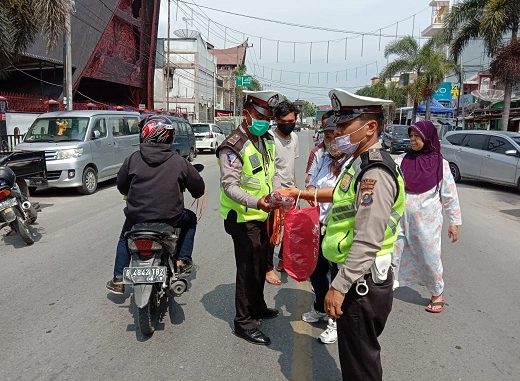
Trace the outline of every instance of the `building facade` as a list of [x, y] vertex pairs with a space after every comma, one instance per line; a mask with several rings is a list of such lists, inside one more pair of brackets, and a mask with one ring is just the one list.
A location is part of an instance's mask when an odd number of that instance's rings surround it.
[[214, 121], [217, 75], [216, 71], [217, 63], [211, 45], [202, 39], [199, 32], [186, 30], [180, 30], [175, 32], [178, 37], [169, 39], [163, 38], [158, 39], [157, 47], [155, 77], [154, 82], [154, 108], [187, 116], [188, 120], [194, 122], [210, 122]]
[[[75, 0], [75, 11], [71, 19], [73, 82], [73, 107], [82, 109], [90, 102], [94, 102], [98, 108], [104, 108], [121, 105], [137, 109], [139, 106], [153, 108], [153, 89], [152, 80], [154, 72], [155, 51], [160, 5], [160, 0], [104, 0], [105, 6], [101, 6], [98, 0]], [[63, 48], [60, 43], [52, 51], [47, 51], [45, 39], [40, 38], [13, 64], [14, 68], [10, 69], [5, 76], [0, 78], [0, 94], [8, 99], [8, 110], [27, 112], [43, 112], [48, 110], [45, 104], [48, 99], [63, 100]]]

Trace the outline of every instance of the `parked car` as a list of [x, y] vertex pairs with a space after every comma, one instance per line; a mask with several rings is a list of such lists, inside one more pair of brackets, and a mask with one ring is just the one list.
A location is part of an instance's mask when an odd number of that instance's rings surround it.
[[167, 116], [165, 117], [170, 120], [175, 129], [175, 139], [172, 145], [172, 151], [177, 153], [191, 162], [197, 155], [195, 134], [190, 123], [181, 117]]
[[410, 150], [410, 139], [408, 133], [409, 125], [399, 125], [396, 124], [388, 126], [388, 127], [383, 134], [382, 139], [382, 145], [384, 149], [388, 148], [392, 154], [398, 151], [406, 151]]
[[[99, 182], [116, 177], [120, 167], [127, 156], [139, 149], [139, 114], [135, 112], [90, 110], [86, 111], [66, 111], [46, 113], [39, 116], [33, 123], [25, 136], [24, 141], [16, 146], [16, 151], [45, 151], [47, 175], [47, 185], [51, 187], [77, 187], [80, 193], [91, 194], [96, 191]], [[43, 184], [30, 184], [31, 187]]]
[[224, 141], [226, 136], [219, 126], [215, 124], [205, 123], [196, 123], [192, 125], [194, 132], [196, 140], [196, 147], [199, 152], [203, 150], [209, 150], [214, 153], [218, 146]]
[[467, 130], [463, 131], [455, 131], [447, 133], [441, 143], [442, 154], [449, 163], [454, 178], [457, 182], [462, 178], [481, 180], [493, 183], [514, 186], [520, 190], [520, 133], [515, 132], [481, 131]]

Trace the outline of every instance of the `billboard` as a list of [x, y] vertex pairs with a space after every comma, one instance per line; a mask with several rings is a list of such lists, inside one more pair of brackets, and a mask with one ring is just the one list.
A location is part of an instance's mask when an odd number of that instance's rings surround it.
[[450, 82], [442, 82], [435, 91], [434, 94], [433, 98], [437, 100], [438, 101], [451, 102], [452, 96], [452, 83]]

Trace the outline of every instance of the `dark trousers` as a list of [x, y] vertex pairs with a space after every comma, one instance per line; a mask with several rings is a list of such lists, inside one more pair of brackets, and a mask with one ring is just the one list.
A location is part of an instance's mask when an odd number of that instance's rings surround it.
[[[191, 261], [194, 243], [194, 239], [196, 230], [197, 220], [196, 214], [192, 211], [188, 209], [185, 209], [178, 223], [172, 224], [181, 229], [177, 244], [177, 258], [187, 261]], [[124, 236], [131, 229], [134, 224], [135, 223], [127, 218], [124, 223], [118, 242], [116, 249], [116, 255], [113, 275], [114, 279], [122, 279], [124, 267], [130, 266], [130, 254], [128, 251], [126, 240]]]
[[[313, 272], [310, 277], [310, 281], [314, 291], [315, 296], [314, 309], [319, 312], [324, 313], [324, 303], [325, 297], [329, 289], [330, 284], [329, 277], [329, 271], [331, 271], [331, 265], [327, 259], [323, 255], [321, 244], [323, 239], [323, 235], [320, 235], [320, 241], [318, 258], [316, 266]], [[332, 274], [331, 275], [331, 279], [333, 279]]]
[[257, 317], [262, 315], [267, 308], [264, 298], [264, 291], [265, 277], [267, 266], [267, 255], [269, 247], [266, 223], [257, 221], [238, 223], [236, 221], [237, 216], [235, 212], [231, 211], [224, 223], [225, 231], [233, 238], [236, 266], [235, 308], [236, 312], [234, 322], [235, 329], [252, 329], [258, 327], [258, 321]]
[[393, 293], [392, 289], [393, 283], [393, 274], [390, 270], [387, 280], [380, 284], [375, 284], [370, 275], [365, 277], [369, 290], [367, 295], [359, 296], [355, 290], [355, 283], [346, 295], [342, 308], [343, 313], [337, 321], [339, 355], [343, 380], [348, 381], [382, 381], [382, 371], [380, 353], [381, 348], [377, 337], [382, 333], [392, 307]]

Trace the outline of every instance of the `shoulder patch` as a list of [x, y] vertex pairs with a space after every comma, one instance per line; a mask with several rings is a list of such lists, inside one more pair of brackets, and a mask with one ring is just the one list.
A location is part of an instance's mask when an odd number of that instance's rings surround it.
[[242, 137], [238, 134], [235, 134], [229, 138], [228, 141], [230, 145], [236, 145], [241, 138]]
[[375, 184], [377, 183], [377, 180], [369, 178], [364, 178], [360, 181], [359, 186], [359, 191], [361, 195], [361, 206], [370, 206], [373, 202]]
[[343, 192], [347, 192], [348, 189], [352, 180], [352, 177], [346, 170], [342, 178], [339, 186], [340, 188]]
[[372, 161], [383, 161], [383, 158], [380, 149], [370, 149], [369, 152], [369, 160]]
[[359, 185], [359, 189], [362, 193], [367, 191], [369, 192], [373, 191], [374, 188], [377, 181], [377, 180], [369, 178], [364, 178], [360, 181]]

